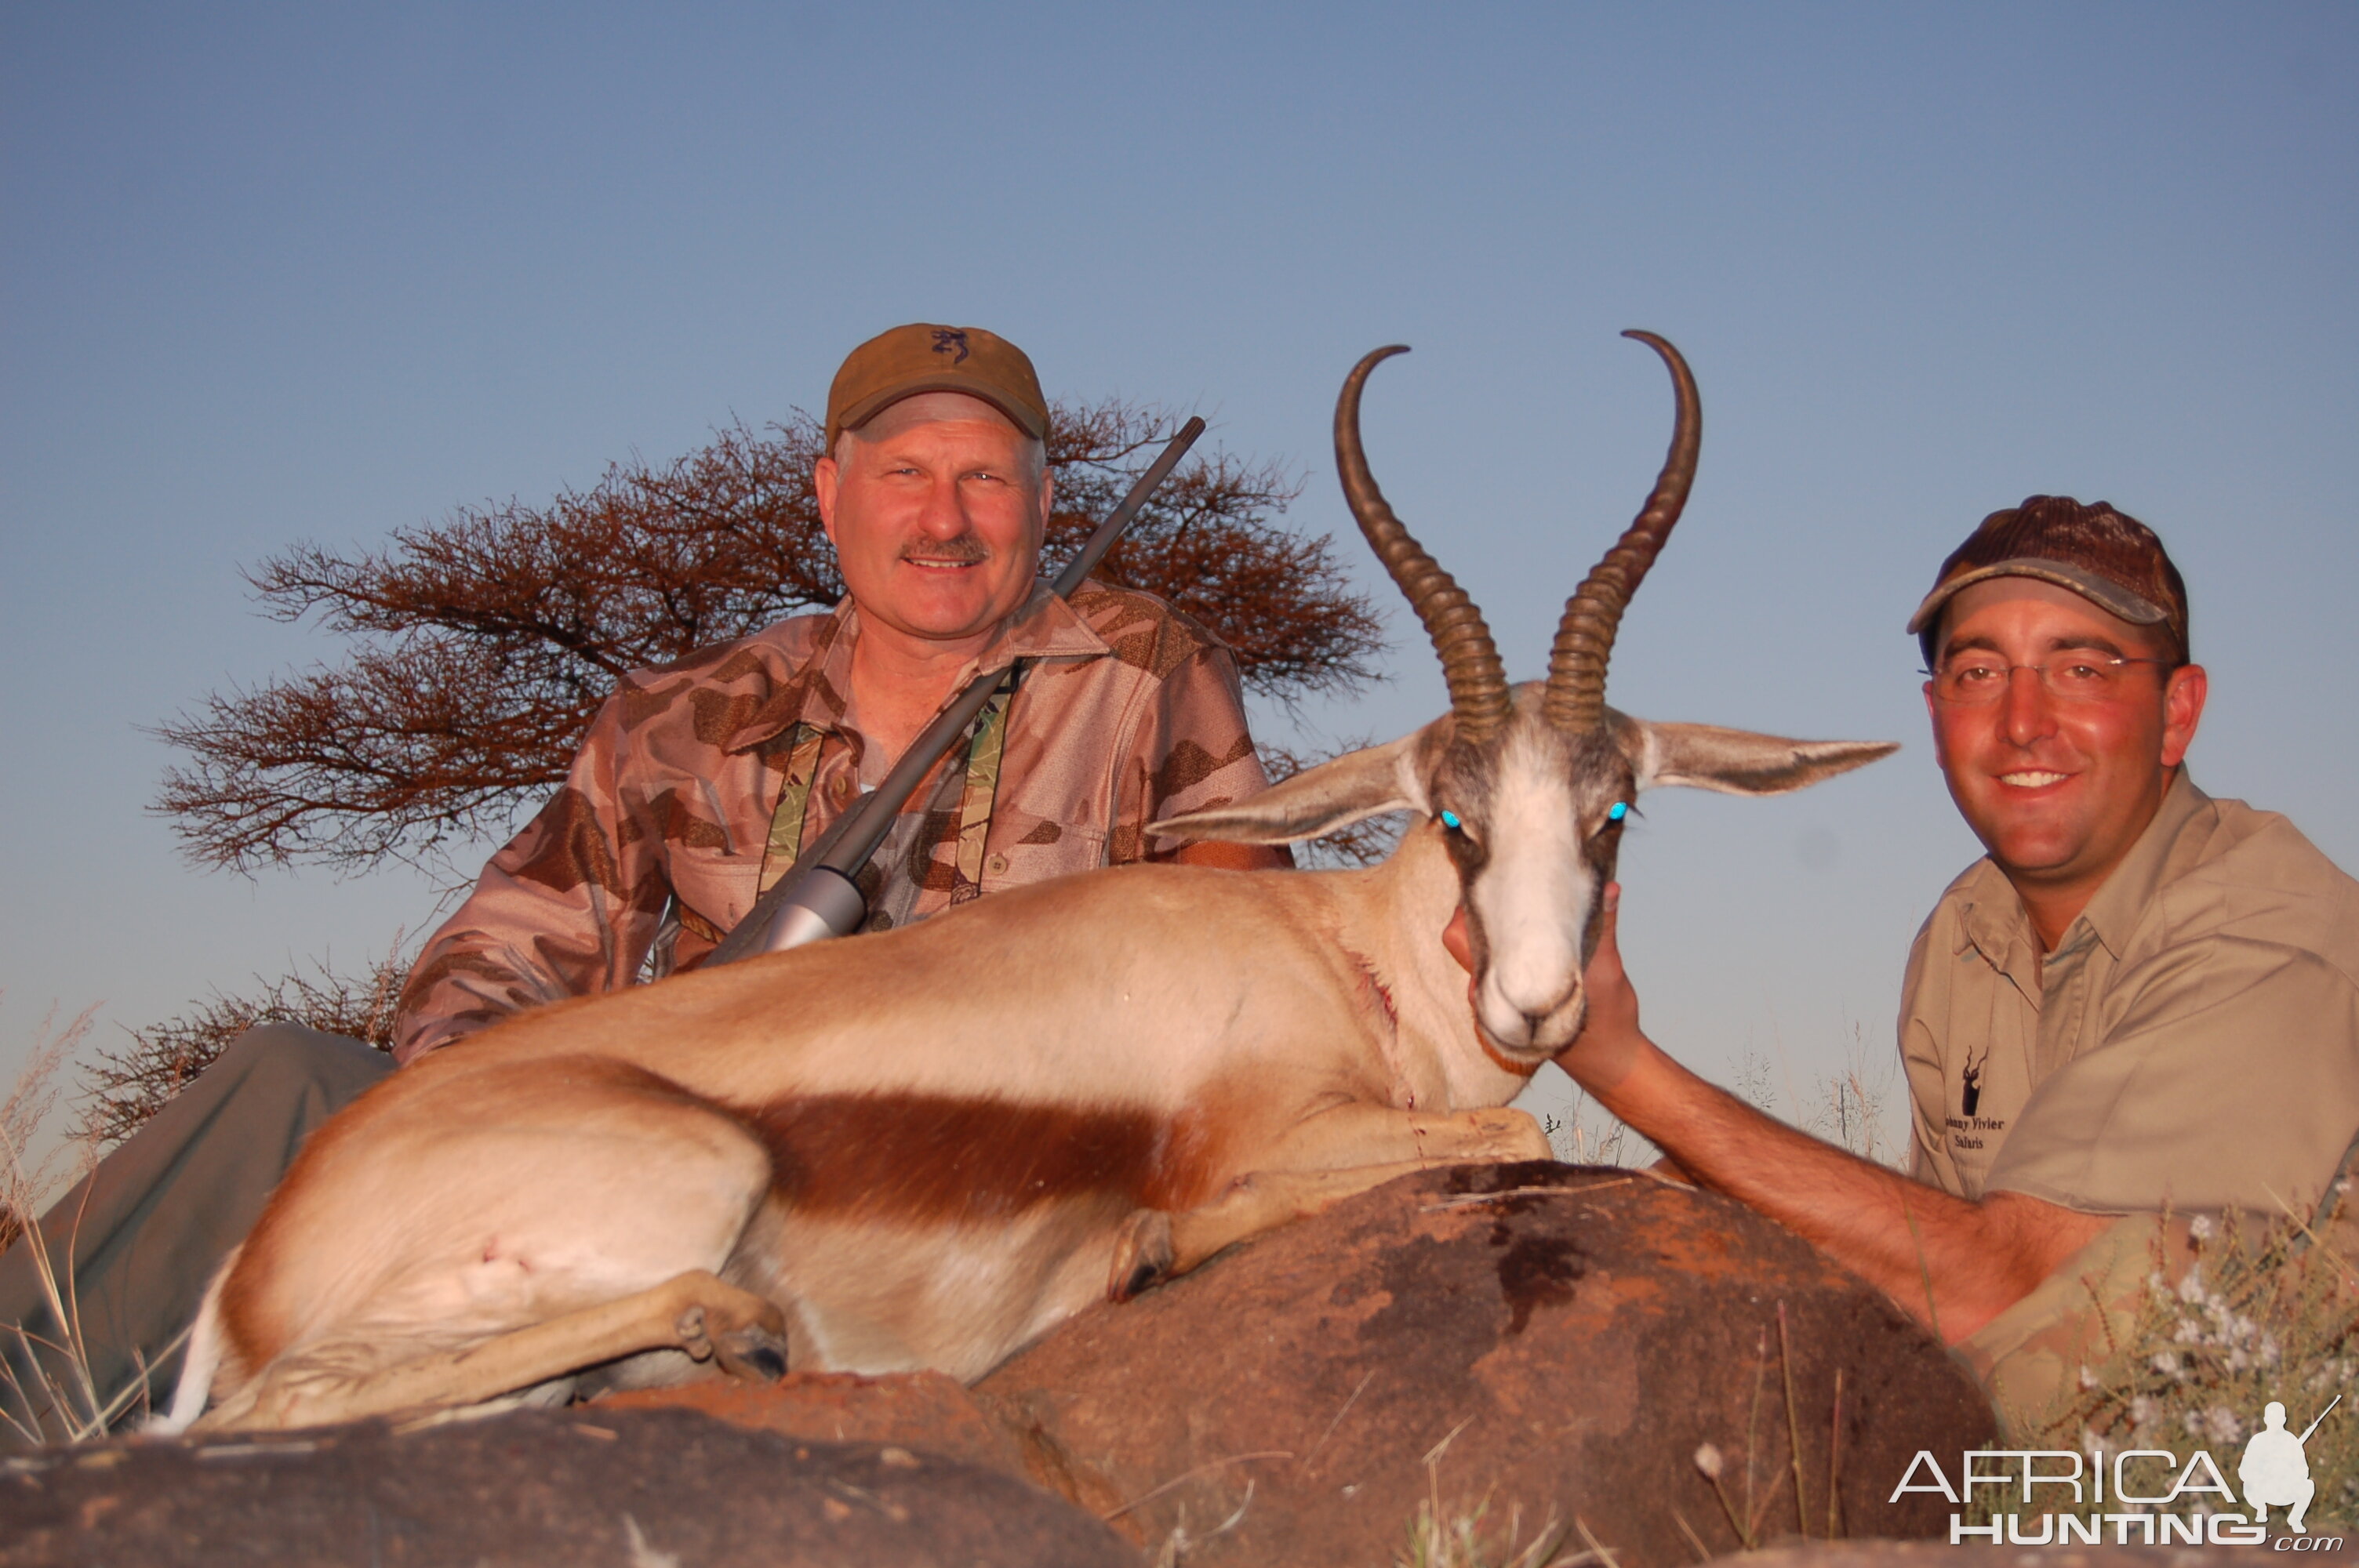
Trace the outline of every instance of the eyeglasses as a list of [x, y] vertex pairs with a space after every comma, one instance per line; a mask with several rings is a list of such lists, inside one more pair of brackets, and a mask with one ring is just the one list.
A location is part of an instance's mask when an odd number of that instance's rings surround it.
[[1953, 705], [1980, 705], [1996, 702], [2007, 689], [2013, 671], [2025, 668], [2036, 672], [2045, 691], [2060, 701], [2095, 703], [2118, 698], [2128, 689], [2127, 668], [2143, 664], [2175, 668], [2175, 660], [2123, 657], [2083, 651], [2060, 652], [2040, 664], [2012, 665], [1995, 654], [1969, 651], [1954, 655], [1930, 675], [1935, 698]]

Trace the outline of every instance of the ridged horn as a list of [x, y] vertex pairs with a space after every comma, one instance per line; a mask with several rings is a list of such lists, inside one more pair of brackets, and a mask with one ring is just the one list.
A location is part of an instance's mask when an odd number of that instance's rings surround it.
[[1654, 333], [1633, 330], [1622, 334], [1652, 347], [1669, 367], [1675, 388], [1677, 413], [1669, 452], [1650, 497], [1631, 525], [1590, 573], [1567, 603], [1552, 648], [1543, 706], [1544, 716], [1559, 729], [1571, 733], [1584, 732], [1603, 723], [1606, 669], [1622, 614], [1680, 515], [1695, 475], [1701, 441], [1701, 403], [1690, 367], [1672, 345]]
[[1422, 622], [1440, 659], [1460, 737], [1478, 742], [1503, 725], [1510, 710], [1506, 672], [1488, 626], [1470, 598], [1415, 540], [1386, 503], [1368, 469], [1358, 425], [1363, 385], [1375, 366], [1385, 359], [1408, 351], [1406, 345], [1390, 345], [1370, 352], [1350, 373], [1340, 394], [1333, 425], [1337, 468], [1348, 504], [1364, 536]]

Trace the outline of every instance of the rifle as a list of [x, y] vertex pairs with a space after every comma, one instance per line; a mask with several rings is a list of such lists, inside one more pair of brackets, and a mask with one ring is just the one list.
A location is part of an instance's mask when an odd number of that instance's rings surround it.
[[2310, 1437], [2340, 1400], [2343, 1396], [2339, 1392], [2330, 1404], [2301, 1435], [2297, 1441], [2305, 1445]]
[[[867, 917], [866, 903], [854, 880], [883, 840], [911, 794], [949, 748], [960, 740], [1005, 678], [1004, 671], [980, 674], [944, 705], [876, 788], [858, 798], [821, 841], [762, 896], [707, 961], [707, 967], [853, 934]], [[1207, 427], [1201, 417], [1190, 417], [1054, 580], [1051, 590], [1060, 598], [1069, 597], [1116, 541]]]

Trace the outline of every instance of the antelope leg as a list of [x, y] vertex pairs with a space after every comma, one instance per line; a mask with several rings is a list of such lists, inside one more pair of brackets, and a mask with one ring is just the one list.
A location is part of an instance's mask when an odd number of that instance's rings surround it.
[[1321, 1212], [1341, 1201], [1403, 1175], [1428, 1168], [1419, 1161], [1335, 1170], [1258, 1172], [1238, 1178], [1223, 1196], [1199, 1208], [1174, 1213], [1149, 1209], [1135, 1211], [1116, 1239], [1108, 1289], [1109, 1300], [1125, 1301], [1154, 1285], [1189, 1271], [1227, 1248], [1266, 1231]]
[[278, 1385], [223, 1427], [280, 1427], [347, 1421], [419, 1408], [477, 1404], [601, 1363], [645, 1351], [677, 1347], [701, 1362], [718, 1357], [723, 1368], [744, 1377], [774, 1376], [783, 1371], [784, 1315], [774, 1303], [728, 1283], [706, 1270], [685, 1271], [658, 1286], [498, 1336], [459, 1351], [434, 1354], [361, 1376], [305, 1376], [299, 1366], [287, 1368], [272, 1379]]
[[1527, 1112], [1505, 1107], [1483, 1108], [1452, 1113], [1437, 1113], [1354, 1103], [1338, 1106], [1310, 1118], [1294, 1129], [1259, 1166], [1264, 1171], [1324, 1172], [1397, 1163], [1404, 1169], [1516, 1160], [1549, 1160], [1555, 1157], [1538, 1122]]
[[1176, 1213], [1142, 1209], [1132, 1216], [1116, 1239], [1109, 1279], [1109, 1298], [1122, 1301], [1161, 1281], [1188, 1271], [1231, 1245], [1325, 1208], [1404, 1174], [1441, 1165], [1554, 1157], [1537, 1122], [1526, 1113], [1501, 1107], [1438, 1115], [1349, 1104], [1323, 1113], [1302, 1124], [1277, 1152], [1277, 1167], [1249, 1173], [1208, 1205]]

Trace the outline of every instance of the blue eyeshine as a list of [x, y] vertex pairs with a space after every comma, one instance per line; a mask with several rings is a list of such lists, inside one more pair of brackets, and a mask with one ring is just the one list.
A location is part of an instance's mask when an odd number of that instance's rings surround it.
[[1626, 816], [1630, 808], [1627, 803], [1617, 801], [1611, 806], [1607, 815], [1609, 822], [1621, 823]]
[[1445, 809], [1440, 814], [1440, 819], [1446, 827], [1454, 830], [1460, 829], [1462, 826], [1462, 820], [1454, 812]]

